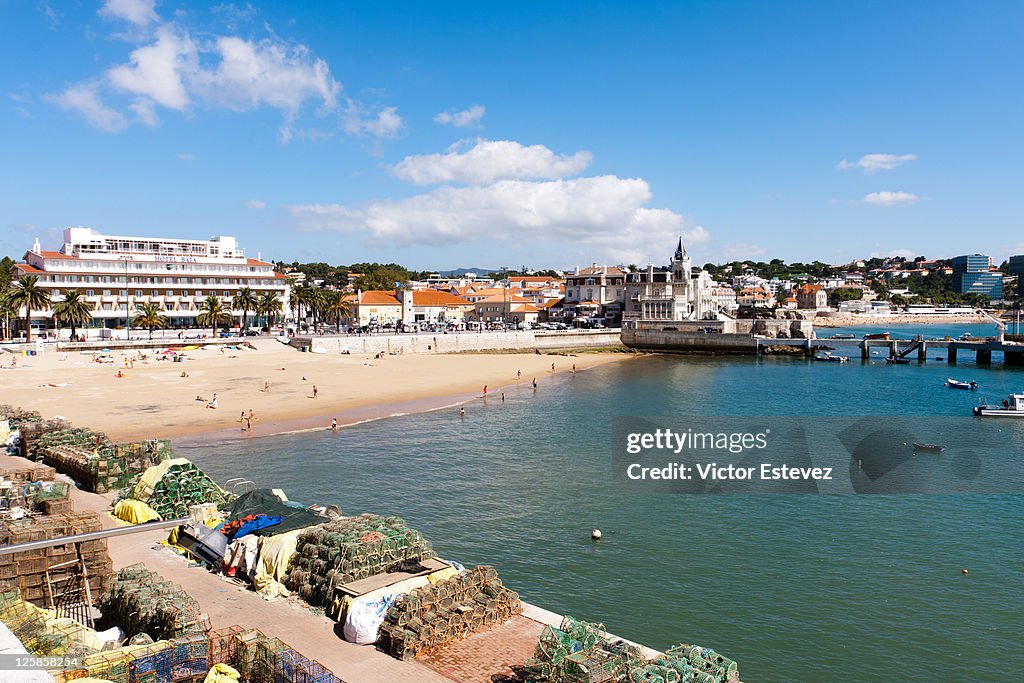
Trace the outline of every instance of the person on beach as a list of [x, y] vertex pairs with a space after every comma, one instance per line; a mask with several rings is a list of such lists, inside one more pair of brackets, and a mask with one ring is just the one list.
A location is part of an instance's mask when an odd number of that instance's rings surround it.
[[269, 381], [265, 381], [264, 383], [263, 390], [264, 393], [269, 393], [270, 391], [270, 385]]
[[503, 392], [501, 392], [501, 402], [504, 403], [505, 401], [505, 393]]
[[242, 410], [240, 415], [239, 422], [243, 422], [245, 419], [245, 412], [246, 411]]
[[246, 431], [251, 433], [252, 429], [252, 419], [251, 415], [246, 417]]
[[532, 383], [533, 389], [536, 390], [537, 388], [537, 382], [536, 378], [533, 378]]
[[116, 374], [115, 377], [117, 378], [121, 378], [125, 377], [124, 373], [119, 369]]
[[312, 388], [312, 397], [314, 400], [317, 399], [318, 395], [318, 389], [317, 385], [314, 384]]
[[248, 414], [248, 418], [251, 422], [255, 420], [254, 411], [251, 409], [249, 409]]
[[572, 374], [576, 374], [576, 367], [575, 362], [572, 366]]
[[465, 417], [466, 413], [465, 409], [464, 407], [460, 407], [460, 409], [459, 413], [460, 417]]
[[212, 409], [218, 409], [218, 400], [217, 395], [218, 394], [214, 393], [211, 401], [207, 403], [207, 408]]
[[488, 387], [489, 386], [485, 385], [483, 387], [483, 395], [487, 396]]
[[555, 363], [552, 363], [551, 366], [551, 372], [555, 372]]
[[520, 380], [522, 375], [522, 374], [521, 370], [517, 370], [517, 380]]
[[332, 420], [331, 427], [331, 431], [335, 433], [337, 432], [338, 426], [337, 419], [335, 418], [333, 419]]
[[182, 378], [188, 378], [189, 376], [187, 372], [183, 371], [180, 376]]

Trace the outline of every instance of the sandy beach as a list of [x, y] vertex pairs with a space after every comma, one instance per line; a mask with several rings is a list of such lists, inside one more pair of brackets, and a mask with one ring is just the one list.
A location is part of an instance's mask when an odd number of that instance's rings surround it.
[[848, 314], [840, 315], [816, 316], [813, 321], [815, 327], [826, 328], [862, 326], [875, 326], [917, 324], [955, 324], [962, 323], [971, 324], [991, 322], [988, 318], [978, 315], [932, 315], [892, 314], [888, 315]]
[[[136, 354], [114, 353], [115, 364], [93, 363], [93, 353], [48, 352], [40, 356], [17, 356], [17, 368], [11, 369], [12, 354], [0, 353], [0, 402], [40, 411], [44, 417], [62, 416], [74, 424], [106, 432], [114, 441], [150, 438], [167, 438], [227, 430], [256, 435], [321, 425], [327, 428], [335, 417], [340, 425], [399, 412], [415, 412], [480, 397], [486, 384], [492, 401], [509, 385], [530, 386], [535, 377], [540, 391], [558, 374], [589, 368], [630, 358], [626, 353], [581, 353], [575, 356], [536, 354], [405, 354], [376, 359], [371, 355], [336, 355], [301, 353], [270, 338], [255, 339], [256, 350], [197, 350], [187, 352], [186, 362], [158, 361], [150, 350], [148, 360], [139, 360]], [[255, 418], [250, 433], [240, 415], [252, 410]], [[135, 357], [134, 367], [125, 368], [124, 357]], [[207, 407], [216, 393], [217, 409]]]

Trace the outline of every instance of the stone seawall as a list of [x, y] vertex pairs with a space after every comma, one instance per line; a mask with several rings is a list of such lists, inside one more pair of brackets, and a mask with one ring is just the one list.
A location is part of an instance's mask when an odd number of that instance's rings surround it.
[[415, 334], [348, 336], [297, 336], [291, 340], [291, 346], [316, 353], [336, 354], [347, 351], [353, 354], [402, 353], [439, 353], [496, 352], [518, 351], [522, 352], [615, 347], [621, 345], [618, 331], [579, 330], [562, 332], [537, 332], [531, 331], [440, 334]]
[[687, 332], [637, 329], [623, 329], [622, 334], [622, 343], [630, 348], [647, 351], [683, 353], [732, 354], [757, 355], [757, 343], [755, 338], [747, 334], [715, 333], [711, 334]]

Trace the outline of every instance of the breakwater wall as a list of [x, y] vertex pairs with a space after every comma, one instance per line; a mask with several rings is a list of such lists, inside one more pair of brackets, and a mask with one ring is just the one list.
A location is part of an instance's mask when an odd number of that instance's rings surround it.
[[574, 330], [562, 332], [546, 332], [524, 331], [442, 334], [408, 334], [352, 336], [348, 335], [328, 336], [296, 336], [289, 342], [293, 347], [312, 352], [334, 354], [348, 352], [353, 354], [400, 353], [458, 353], [512, 351], [524, 352], [616, 347], [621, 345], [619, 331], [585, 330]]
[[751, 334], [727, 333], [708, 333], [645, 329], [623, 329], [622, 334], [622, 341], [625, 346], [639, 350], [678, 353], [695, 353], [749, 355], [757, 355], [757, 340]]

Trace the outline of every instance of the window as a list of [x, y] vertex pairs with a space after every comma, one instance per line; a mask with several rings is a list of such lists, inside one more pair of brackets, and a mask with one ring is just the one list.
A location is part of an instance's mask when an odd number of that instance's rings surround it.
[[92, 289], [86, 291], [86, 295], [89, 296], [94, 296], [94, 290], [90, 290]]
[[135, 292], [135, 296], [139, 298], [143, 297], [143, 291], [141, 290], [136, 290]]
[[107, 289], [103, 290], [102, 289], [103, 296], [110, 296], [111, 294], [111, 290]]

